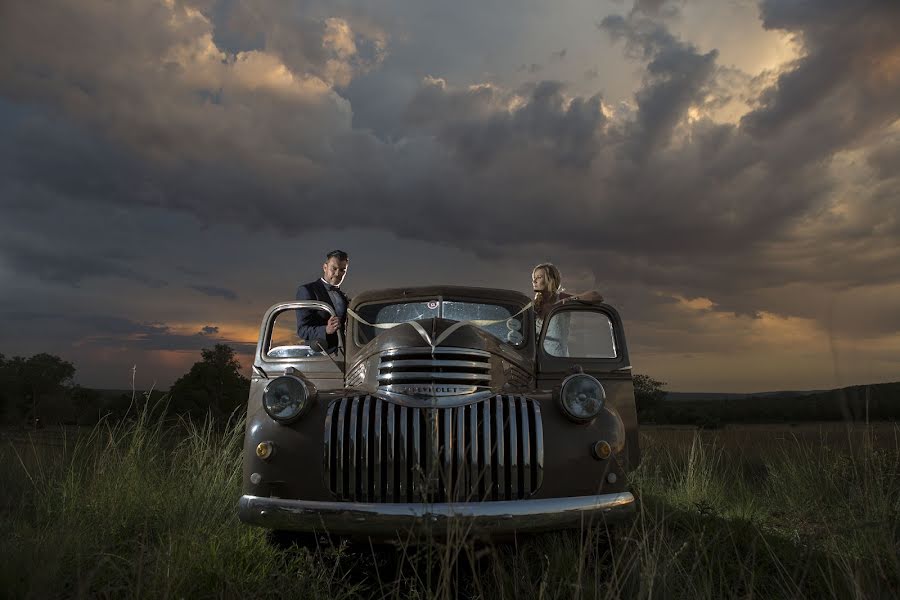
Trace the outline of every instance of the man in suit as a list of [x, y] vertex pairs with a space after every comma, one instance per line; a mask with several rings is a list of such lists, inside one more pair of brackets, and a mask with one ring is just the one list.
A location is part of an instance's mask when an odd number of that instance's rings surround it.
[[339, 341], [337, 332], [344, 327], [349, 299], [340, 288], [347, 271], [349, 259], [345, 251], [335, 250], [326, 254], [322, 277], [318, 280], [298, 286], [296, 296], [296, 300], [317, 300], [327, 303], [334, 308], [336, 316], [331, 316], [327, 313], [316, 309], [302, 309], [297, 312], [297, 332], [299, 337], [304, 340], [314, 349], [319, 350], [318, 341], [330, 354], [337, 350]]

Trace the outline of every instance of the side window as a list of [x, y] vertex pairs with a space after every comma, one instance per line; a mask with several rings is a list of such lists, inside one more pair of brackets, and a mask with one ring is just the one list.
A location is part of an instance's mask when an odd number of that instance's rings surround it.
[[299, 338], [297, 330], [297, 310], [286, 310], [277, 314], [274, 321], [269, 342], [266, 346], [267, 350], [266, 354], [267, 358], [300, 358], [325, 355], [315, 347], [315, 345]]
[[578, 358], [617, 358], [617, 352], [612, 323], [606, 314], [600, 312], [571, 310], [556, 313], [547, 325], [543, 346], [544, 351], [551, 356]]

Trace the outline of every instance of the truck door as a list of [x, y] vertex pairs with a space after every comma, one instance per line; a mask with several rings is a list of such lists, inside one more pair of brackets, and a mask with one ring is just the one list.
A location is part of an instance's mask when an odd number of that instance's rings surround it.
[[636, 467], [639, 459], [638, 454], [637, 419], [631, 368], [622, 322], [618, 313], [610, 305], [569, 302], [556, 306], [544, 320], [536, 348], [537, 366], [537, 389], [553, 390], [557, 394], [564, 378], [579, 370], [596, 378], [604, 388], [607, 406], [615, 410], [624, 423], [631, 467]]

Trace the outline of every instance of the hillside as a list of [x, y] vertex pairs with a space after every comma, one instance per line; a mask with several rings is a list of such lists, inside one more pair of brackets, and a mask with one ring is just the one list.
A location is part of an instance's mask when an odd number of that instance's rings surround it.
[[891, 421], [900, 420], [900, 382], [894, 382], [848, 387], [824, 391], [802, 392], [768, 392], [755, 394], [669, 393], [665, 401], [654, 407], [642, 411], [640, 417], [643, 422], [665, 424], [693, 424], [712, 426], [728, 423], [766, 423], [816, 421]]

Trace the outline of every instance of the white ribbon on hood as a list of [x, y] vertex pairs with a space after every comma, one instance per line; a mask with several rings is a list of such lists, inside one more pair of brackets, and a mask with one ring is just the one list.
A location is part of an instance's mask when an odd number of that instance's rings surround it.
[[522, 314], [533, 306], [533, 302], [529, 302], [521, 310], [507, 318], [491, 320], [485, 319], [475, 319], [457, 322], [450, 326], [433, 341], [424, 329], [421, 324], [416, 321], [406, 321], [402, 322], [373, 324], [368, 322], [362, 318], [355, 312], [347, 307], [347, 314], [357, 321], [368, 326], [379, 329], [389, 329], [406, 323], [414, 328], [430, 347], [434, 348], [438, 346], [454, 332], [461, 327], [465, 325], [474, 325], [478, 327], [483, 327], [500, 323], [505, 322]]

